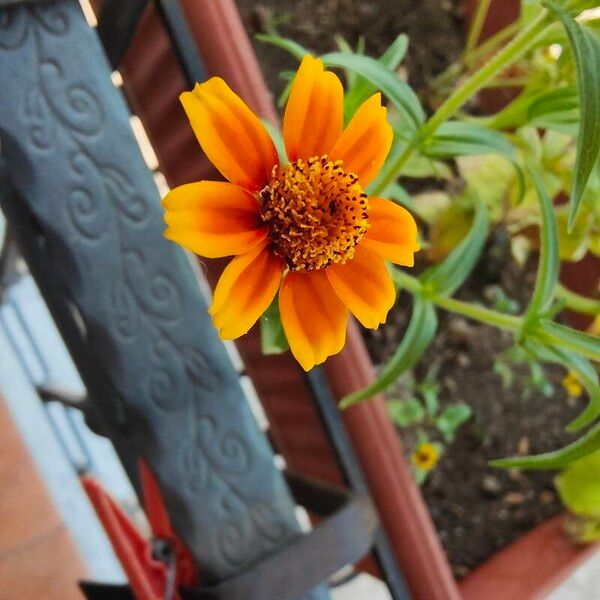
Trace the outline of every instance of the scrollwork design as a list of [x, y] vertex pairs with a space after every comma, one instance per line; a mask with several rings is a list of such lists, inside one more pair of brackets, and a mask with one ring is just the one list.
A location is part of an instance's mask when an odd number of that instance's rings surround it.
[[134, 296], [126, 282], [118, 279], [110, 288], [108, 293], [107, 304], [113, 324], [113, 330], [117, 337], [126, 343], [134, 340], [139, 331], [141, 319], [140, 312]]
[[250, 453], [245, 440], [234, 431], [228, 431], [222, 433], [215, 417], [205, 414], [197, 417], [197, 433], [198, 443], [205, 455], [209, 458], [215, 469], [221, 473], [242, 474], [250, 467]]
[[67, 13], [59, 7], [52, 7], [50, 10], [46, 7], [40, 7], [32, 6], [30, 9], [32, 15], [45, 31], [55, 36], [62, 36], [69, 32], [69, 19]]
[[186, 402], [185, 394], [188, 390], [181, 363], [176, 350], [166, 339], [158, 337], [150, 344], [150, 357], [154, 367], [149, 370], [146, 381], [148, 396], [154, 405], [165, 411], [171, 411], [182, 407]]
[[15, 50], [20, 48], [24, 45], [27, 38], [29, 29], [26, 17], [26, 11], [24, 7], [13, 6], [0, 11], [0, 49], [5, 50]]
[[46, 59], [39, 62], [39, 68], [41, 88], [47, 101], [50, 105], [54, 114], [71, 132], [84, 136], [90, 136], [98, 133], [101, 128], [105, 118], [104, 112], [98, 99], [82, 84], [74, 84], [68, 85], [65, 81], [63, 68], [56, 59]]
[[33, 86], [25, 93], [25, 100], [23, 104], [23, 119], [27, 126], [29, 139], [33, 147], [38, 150], [43, 151], [49, 150], [53, 145], [56, 129], [55, 125], [50, 116], [49, 108], [42, 94], [41, 95], [37, 86]]
[[81, 239], [90, 242], [95, 242], [108, 235], [108, 225], [110, 218], [106, 203], [102, 201], [104, 197], [101, 183], [97, 177], [93, 162], [87, 155], [81, 152], [73, 152], [70, 159], [72, 185], [65, 204], [68, 221]]

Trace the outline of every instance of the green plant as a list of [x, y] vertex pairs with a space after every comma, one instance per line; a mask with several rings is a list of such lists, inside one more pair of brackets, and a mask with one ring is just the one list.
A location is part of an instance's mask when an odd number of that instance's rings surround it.
[[[404, 429], [418, 427], [416, 441], [411, 451], [412, 461], [417, 482], [422, 485], [428, 474], [435, 466], [444, 449], [444, 444], [451, 444], [454, 440], [457, 430], [467, 421], [471, 418], [472, 412], [470, 407], [462, 402], [441, 408], [439, 400], [439, 385], [436, 380], [436, 369], [430, 369], [424, 381], [412, 386], [410, 392], [412, 396], [407, 399], [389, 399], [386, 404], [390, 417], [397, 427]], [[436, 437], [432, 441], [424, 428]]]
[[573, 540], [579, 543], [587, 543], [600, 540], [600, 452], [596, 451], [572, 463], [563, 469], [555, 479], [555, 485], [562, 502], [569, 511], [570, 515], [565, 524], [566, 529]]
[[[375, 60], [342, 44], [342, 51], [322, 55], [325, 65], [345, 71], [348, 88], [344, 113], [347, 121], [360, 102], [377, 89], [386, 97], [395, 135], [388, 161], [367, 191], [374, 195], [383, 195], [407, 207], [429, 224], [430, 237], [422, 240], [434, 263], [416, 277], [390, 266], [396, 286], [412, 295], [411, 321], [393, 357], [381, 370], [373, 384], [342, 399], [344, 408], [387, 389], [418, 362], [436, 335], [439, 309], [508, 331], [514, 338], [515, 353], [530, 365], [532, 384], [549, 393], [539, 364], [558, 363], [577, 374], [589, 397], [588, 407], [568, 428], [570, 432], [587, 431], [567, 447], [541, 455], [497, 460], [495, 466], [544, 469], [557, 469], [600, 448], [600, 387], [594, 363], [600, 361], [600, 338], [567, 327], [555, 319], [564, 307], [600, 315], [600, 302], [567, 291], [558, 284], [559, 260], [579, 257], [585, 251], [599, 252], [600, 240], [600, 44], [598, 18], [589, 18], [581, 11], [598, 6], [595, 1], [571, 0], [538, 2], [523, 0], [520, 21], [477, 47], [478, 31], [472, 32], [464, 55], [432, 84], [443, 101], [429, 117], [415, 92], [395, 73], [406, 51], [406, 36], [400, 36], [383, 56]], [[534, 292], [528, 306], [518, 314], [515, 305], [490, 308], [453, 297], [480, 260], [490, 229], [500, 223], [509, 231], [514, 256], [520, 256], [530, 247], [539, 251], [539, 265]], [[504, 109], [491, 117], [475, 118], [460, 111], [483, 87], [522, 85], [522, 92]], [[457, 167], [464, 185], [458, 193], [426, 198], [411, 198], [402, 187], [400, 177], [453, 178], [452, 163]], [[291, 41], [272, 34], [261, 38], [300, 58], [310, 51]], [[396, 419], [417, 418], [420, 410], [412, 400], [408, 407], [396, 405]], [[553, 206], [553, 198], [564, 190], [570, 198], [566, 208]], [[480, 27], [489, 3], [482, 1], [473, 27]], [[523, 223], [538, 227], [539, 235], [532, 240], [525, 236]], [[460, 231], [449, 243], [443, 232]], [[556, 59], [550, 50], [559, 47], [561, 54]]]

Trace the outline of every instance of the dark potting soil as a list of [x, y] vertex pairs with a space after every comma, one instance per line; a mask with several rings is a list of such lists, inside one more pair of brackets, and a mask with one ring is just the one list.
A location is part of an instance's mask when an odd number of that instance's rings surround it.
[[[565, 371], [557, 365], [543, 369], [554, 390], [549, 398], [528, 386], [529, 368], [513, 366], [513, 383], [505, 388], [501, 378], [494, 370], [494, 358], [512, 344], [512, 336], [508, 333], [439, 310], [440, 327], [434, 342], [413, 372], [417, 380], [424, 378], [433, 364], [439, 368], [436, 379], [440, 387], [440, 403], [442, 407], [462, 402], [472, 407], [473, 417], [460, 428], [453, 443], [447, 447], [423, 486], [424, 495], [456, 577], [462, 577], [492, 554], [536, 525], [562, 511], [562, 506], [553, 486], [554, 473], [509, 471], [489, 467], [487, 462], [495, 458], [553, 450], [572, 441], [574, 436], [565, 432], [565, 426], [584, 406], [583, 400], [569, 399], [561, 384]], [[536, 263], [532, 259], [522, 268], [507, 260], [505, 264], [492, 270], [485, 267], [493, 262], [489, 251], [473, 276], [458, 293], [457, 297], [489, 306], [489, 286], [498, 285], [523, 308], [534, 286]], [[364, 331], [368, 347], [375, 364], [381, 364], [394, 352], [408, 322], [411, 300], [407, 293], [400, 296], [386, 324], [376, 331]], [[408, 454], [415, 441], [415, 431], [399, 430]], [[400, 387], [388, 393], [389, 398], [407, 398]], [[430, 427], [427, 434], [435, 435], [435, 431]]]
[[[582, 409], [582, 400], [572, 406], [560, 384], [565, 372], [559, 367], [546, 368], [545, 373], [554, 386], [554, 394], [549, 398], [538, 392], [525, 395], [527, 370], [515, 368], [514, 383], [507, 389], [493, 369], [495, 356], [511, 344], [510, 334], [439, 311], [439, 331], [433, 344], [414, 371], [417, 380], [423, 379], [433, 363], [439, 367], [440, 401], [442, 406], [463, 402], [471, 406], [474, 415], [458, 432], [454, 442], [446, 448], [437, 466], [423, 486], [423, 492], [456, 577], [462, 577], [496, 551], [528, 530], [563, 510], [553, 487], [553, 473], [505, 471], [488, 467], [488, 461], [497, 457], [552, 450], [572, 440], [563, 427]], [[274, 27], [282, 34], [320, 53], [337, 50], [333, 37], [339, 33], [354, 47], [363, 34], [368, 55], [379, 56], [400, 32], [408, 33], [410, 40], [408, 54], [402, 66], [410, 84], [418, 91], [425, 91], [428, 81], [459, 56], [464, 40], [462, 0], [253, 0], [236, 0], [271, 91], [277, 98], [287, 83], [278, 73], [297, 68], [297, 61], [281, 50], [254, 40], [255, 33], [267, 33]], [[486, 289], [493, 284], [499, 284], [507, 295], [524, 306], [533, 288], [535, 264], [531, 262], [522, 268], [514, 266], [496, 245], [457, 296], [487, 304]], [[393, 353], [402, 337], [410, 315], [410, 296], [401, 294], [385, 325], [376, 331], [364, 331], [365, 339], [374, 363], [381, 364]], [[402, 429], [399, 433], [407, 450], [415, 443], [416, 431]], [[411, 193], [419, 191], [430, 183], [415, 180], [404, 182]], [[401, 386], [388, 397], [403, 397]]]
[[440, 72], [461, 53], [463, 38], [462, 0], [236, 0], [271, 91], [278, 96], [287, 83], [278, 76], [281, 71], [297, 69], [297, 61], [283, 51], [255, 40], [255, 33], [267, 33], [274, 26], [279, 34], [292, 39], [309, 49], [321, 53], [338, 50], [333, 36], [341, 34], [354, 49], [361, 35], [365, 37], [366, 53], [372, 56], [380, 56], [399, 33], [406, 33], [410, 40], [409, 50], [403, 64], [411, 84], [418, 90], [424, 87], [431, 78]]

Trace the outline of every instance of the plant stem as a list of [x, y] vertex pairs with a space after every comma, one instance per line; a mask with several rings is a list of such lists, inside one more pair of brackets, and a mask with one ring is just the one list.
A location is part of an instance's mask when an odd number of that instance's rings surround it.
[[477, 8], [469, 30], [468, 36], [465, 48], [465, 53], [467, 53], [474, 49], [480, 37], [483, 26], [488, 13], [491, 0], [479, 0]]
[[520, 317], [505, 314], [485, 307], [472, 304], [442, 295], [436, 293], [428, 292], [417, 278], [411, 276], [397, 268], [393, 268], [391, 275], [397, 287], [405, 289], [414, 294], [420, 293], [429, 300], [441, 308], [446, 310], [486, 324], [504, 329], [512, 332], [516, 332], [520, 330], [523, 322]]
[[585, 297], [571, 291], [559, 284], [557, 288], [557, 297], [559, 300], [563, 300], [566, 307], [576, 312], [592, 315], [593, 316], [600, 315], [600, 300], [597, 300]]
[[424, 125], [417, 131], [403, 151], [397, 158], [393, 159], [391, 164], [372, 191], [374, 195], [381, 193], [385, 188], [397, 178], [402, 167], [406, 162], [417, 145], [432, 135], [440, 125], [455, 114], [458, 109], [481, 89], [502, 70], [521, 56], [535, 41], [551, 21], [547, 10], [543, 10], [534, 20], [484, 65], [461, 84], [445, 101]]

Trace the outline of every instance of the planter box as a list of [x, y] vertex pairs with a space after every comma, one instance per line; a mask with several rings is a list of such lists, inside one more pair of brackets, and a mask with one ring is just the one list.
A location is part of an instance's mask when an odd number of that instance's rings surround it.
[[[414, 483], [396, 431], [387, 414], [382, 397], [377, 397], [341, 413], [342, 418], [353, 444], [379, 513], [413, 597], [417, 600], [502, 599], [526, 600], [541, 597], [572, 571], [593, 549], [576, 549], [565, 540], [560, 529], [560, 520], [549, 521], [498, 553], [458, 585], [454, 579], [420, 490]], [[143, 122], [159, 159], [162, 171], [171, 186], [216, 175], [202, 154], [176, 98], [188, 86], [166, 32], [154, 8], [151, 4], [146, 11], [121, 68], [128, 98]], [[305, 475], [340, 483], [343, 478], [335, 453], [313, 404], [303, 376], [289, 355], [264, 357], [260, 353], [259, 331], [255, 328], [237, 344], [244, 361], [246, 373], [251, 377], [269, 418], [272, 440], [290, 467]], [[263, 117], [275, 122], [276, 113], [233, 0], [181, 0], [189, 26], [208, 75], [220, 75]], [[326, 362], [325, 369], [334, 395], [338, 398], [371, 382], [374, 377], [374, 370], [357, 327], [350, 323], [346, 348]], [[205, 265], [209, 280], [215, 281], [223, 266], [218, 260]], [[544, 548], [544, 560], [540, 561], [540, 548]], [[372, 563], [367, 566], [373, 573], [376, 569]]]

